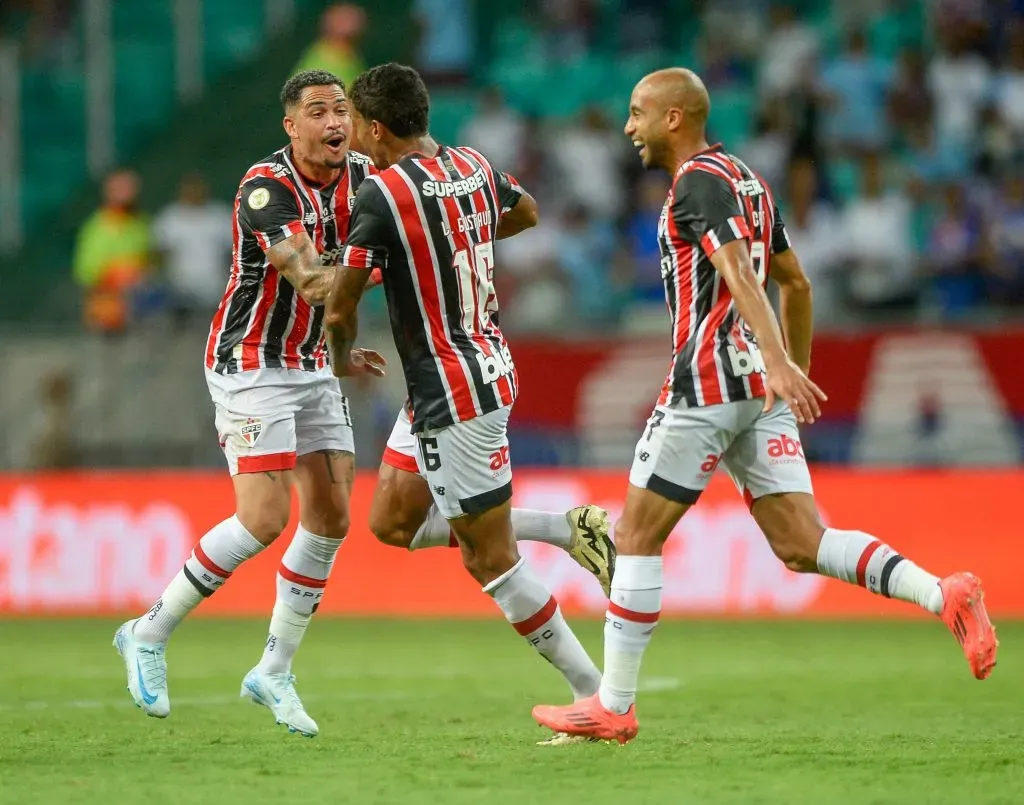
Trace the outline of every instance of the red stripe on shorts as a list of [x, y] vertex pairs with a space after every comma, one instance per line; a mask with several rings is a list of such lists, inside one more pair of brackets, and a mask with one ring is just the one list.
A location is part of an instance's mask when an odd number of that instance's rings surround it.
[[296, 462], [296, 452], [286, 452], [253, 456], [239, 456], [237, 460], [237, 474], [289, 470], [294, 469]]
[[390, 447], [386, 447], [382, 459], [382, 463], [400, 470], [417, 474], [419, 472], [416, 460], [414, 456], [410, 456], [395, 450]]

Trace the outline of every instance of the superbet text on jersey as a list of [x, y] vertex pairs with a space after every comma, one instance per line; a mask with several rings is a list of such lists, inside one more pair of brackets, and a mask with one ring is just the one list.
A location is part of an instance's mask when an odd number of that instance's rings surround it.
[[312, 307], [271, 264], [264, 251], [285, 239], [305, 230], [326, 266], [337, 263], [346, 237], [355, 194], [364, 179], [374, 171], [366, 157], [350, 151], [345, 168], [335, 182], [324, 187], [303, 176], [296, 167], [287, 147], [254, 164], [242, 179], [234, 204], [232, 265], [228, 285], [212, 323], [206, 351], [206, 367], [220, 375], [265, 368], [287, 368], [314, 371], [327, 365], [322, 306]]
[[678, 169], [660, 219], [658, 230], [662, 272], [672, 325], [673, 361], [658, 402], [663, 405], [704, 406], [764, 397], [763, 362], [753, 334], [740, 317], [727, 284], [710, 261], [710, 255], [730, 241], [748, 238], [753, 267], [762, 285], [767, 282], [771, 255], [790, 248], [783, 223], [769, 186], [739, 159], [716, 145], [692, 157]]

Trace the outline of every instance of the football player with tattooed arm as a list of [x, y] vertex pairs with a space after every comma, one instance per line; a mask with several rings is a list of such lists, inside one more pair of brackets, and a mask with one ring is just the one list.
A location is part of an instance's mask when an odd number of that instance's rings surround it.
[[[216, 413], [216, 428], [233, 481], [236, 513], [207, 531], [150, 611], [120, 627], [114, 641], [126, 664], [130, 696], [148, 715], [164, 718], [170, 711], [165, 648], [173, 630], [203, 599], [217, 592], [241, 563], [260, 552], [283, 532], [290, 518], [292, 487], [298, 491], [301, 521], [277, 572], [277, 596], [261, 661], [244, 677], [241, 695], [272, 709], [276, 722], [309, 737], [319, 732], [296, 692], [290, 663], [320, 601], [338, 551], [349, 529], [349, 502], [354, 470], [352, 425], [348, 405], [329, 366], [323, 331], [323, 304], [334, 281], [336, 263], [346, 236], [352, 199], [371, 169], [367, 158], [350, 151], [351, 122], [343, 83], [329, 72], [304, 71], [291, 78], [280, 92], [289, 144], [253, 165], [243, 177], [234, 204], [232, 265], [225, 293], [212, 321], [205, 357], [206, 377]], [[345, 360], [350, 374], [383, 375], [385, 360], [376, 352], [354, 348]]]

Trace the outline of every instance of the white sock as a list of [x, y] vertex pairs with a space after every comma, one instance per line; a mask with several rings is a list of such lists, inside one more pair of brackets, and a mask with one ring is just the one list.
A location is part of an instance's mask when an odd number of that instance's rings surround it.
[[871, 535], [863, 532], [826, 529], [820, 543], [817, 559], [818, 570], [820, 574], [864, 587], [874, 593], [913, 603], [935, 614], [942, 613], [943, 600], [939, 579], [897, 553], [890, 547]]
[[[513, 531], [518, 541], [537, 541], [568, 549], [571, 540], [572, 532], [564, 513], [556, 513], [525, 509], [512, 509], [511, 515]], [[458, 547], [457, 541], [451, 532], [448, 522], [433, 505], [426, 520], [417, 531], [409, 547], [409, 551], [433, 547]]]
[[564, 513], [556, 513], [526, 509], [517, 509], [513, 508], [511, 513], [512, 527], [517, 541], [537, 541], [568, 549], [571, 539], [572, 531]]
[[417, 531], [408, 549], [412, 551], [424, 548], [439, 547], [458, 547], [458, 543], [452, 532], [448, 521], [441, 515], [436, 506], [432, 505], [426, 519]]
[[661, 556], [637, 556], [620, 554], [617, 559], [604, 630], [605, 646], [604, 674], [600, 688], [600, 699], [603, 706], [612, 712], [625, 713], [634, 702], [642, 656], [659, 618], [662, 593], [663, 561]]
[[234, 514], [233, 516], [215, 526], [202, 537], [185, 563], [153, 606], [135, 624], [134, 633], [140, 641], [147, 643], [164, 643], [176, 627], [203, 599], [211, 595], [224, 584], [238, 566], [261, 551], [265, 546], [253, 537]]
[[319, 606], [338, 551], [343, 541], [313, 534], [300, 525], [284, 555], [277, 574], [277, 596], [262, 657], [257, 667], [268, 673], [290, 673], [292, 660], [302, 640], [313, 614]]
[[535, 649], [561, 672], [569, 684], [576, 699], [593, 695], [600, 683], [600, 673], [576, 636], [564, 619], [555, 599], [528, 566], [522, 557], [512, 568], [483, 588], [484, 592], [492, 596], [510, 623]]

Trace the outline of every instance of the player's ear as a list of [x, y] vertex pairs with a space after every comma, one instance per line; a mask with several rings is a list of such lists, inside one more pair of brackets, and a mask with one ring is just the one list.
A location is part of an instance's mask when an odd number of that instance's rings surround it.
[[283, 126], [290, 139], [296, 139], [297, 135], [297, 132], [294, 120], [290, 115], [286, 115], [283, 120]]
[[682, 110], [675, 108], [669, 108], [666, 112], [666, 120], [667, 128], [671, 131], [677, 131], [682, 125], [684, 117]]

